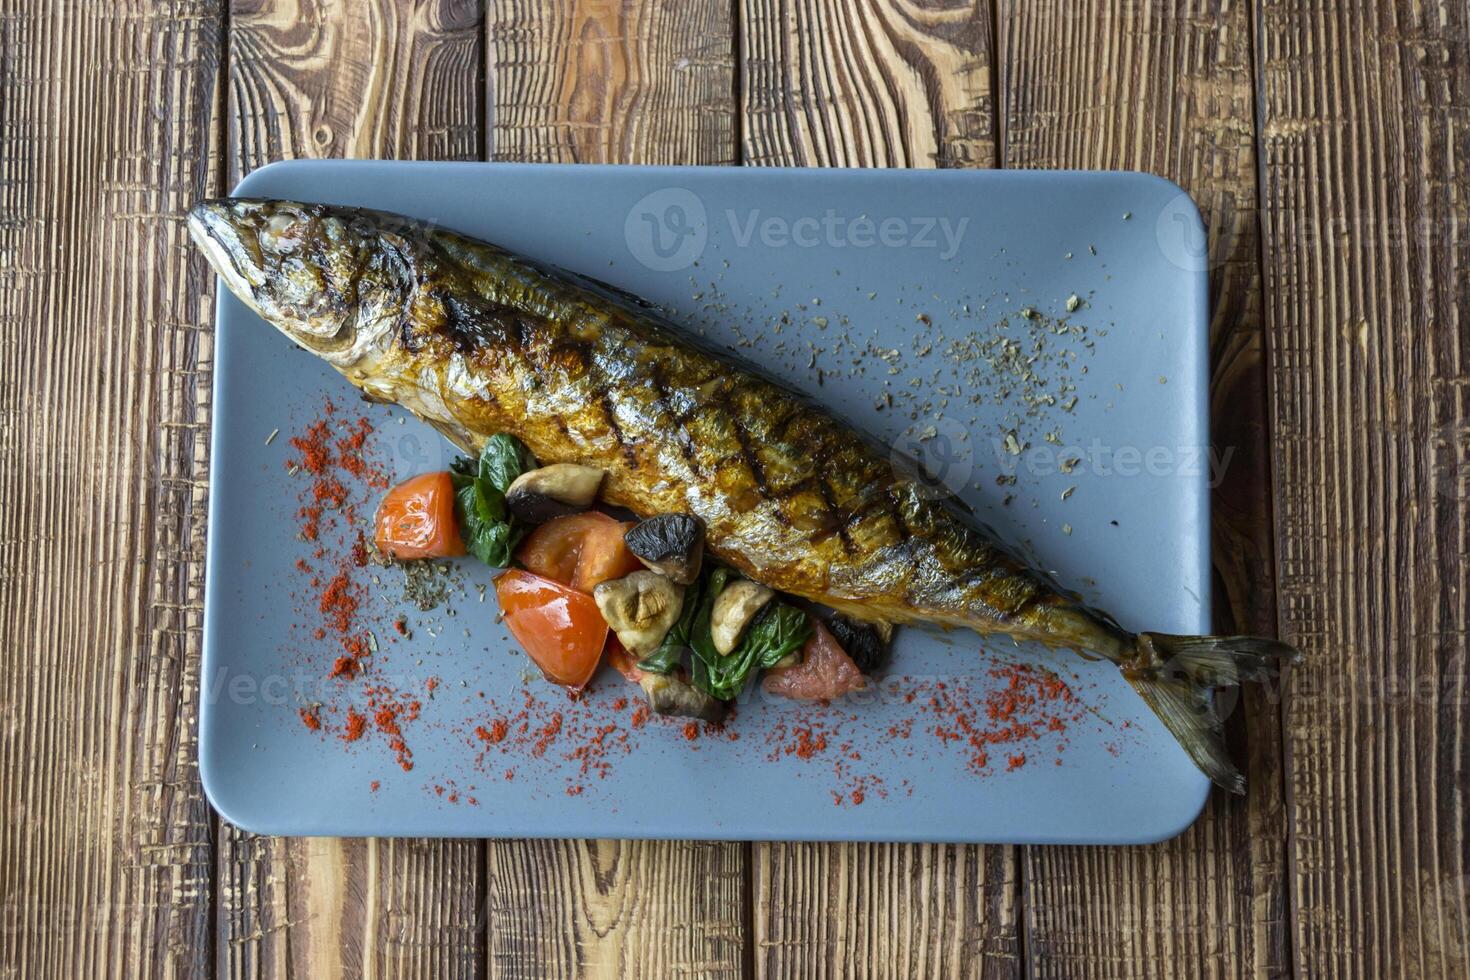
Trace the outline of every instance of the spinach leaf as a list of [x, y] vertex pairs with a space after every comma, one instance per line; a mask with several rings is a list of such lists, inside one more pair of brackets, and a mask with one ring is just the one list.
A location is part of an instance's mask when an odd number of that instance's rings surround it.
[[697, 688], [721, 700], [730, 700], [737, 696], [754, 670], [772, 666], [788, 654], [802, 646], [811, 637], [812, 631], [806, 615], [800, 610], [774, 599], [759, 613], [736, 649], [725, 655], [720, 655], [713, 644], [710, 623], [714, 599], [724, 587], [731, 574], [728, 569], [718, 568], [711, 572], [692, 627], [690, 644], [693, 651], [691, 681]]
[[742, 645], [752, 645], [757, 651], [757, 664], [762, 669], [769, 669], [788, 655], [801, 648], [811, 637], [814, 631], [805, 613], [784, 603], [773, 601], [759, 615], [748, 631]]
[[498, 433], [488, 441], [478, 461], [459, 456], [451, 462], [449, 470], [455, 490], [456, 519], [468, 552], [493, 567], [504, 568], [511, 564], [514, 548], [527, 530], [508, 513], [503, 490], [519, 475], [522, 467], [534, 468], [535, 460], [524, 446], [512, 436]]
[[536, 461], [525, 445], [513, 436], [499, 432], [488, 440], [479, 457], [478, 474], [479, 478], [489, 483], [503, 495], [515, 479], [524, 473], [536, 467]]
[[646, 672], [664, 674], [672, 673], [680, 665], [684, 648], [689, 644], [691, 631], [696, 614], [700, 606], [700, 584], [696, 582], [686, 587], [679, 617], [662, 640], [658, 648], [637, 663], [638, 669]]

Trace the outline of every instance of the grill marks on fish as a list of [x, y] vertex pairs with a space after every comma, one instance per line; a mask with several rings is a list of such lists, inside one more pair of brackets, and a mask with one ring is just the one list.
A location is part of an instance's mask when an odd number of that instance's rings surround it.
[[[621, 483], [645, 491], [677, 467], [687, 480], [709, 485], [699, 492], [717, 505], [703, 513], [713, 528], [712, 541], [733, 541], [722, 557], [772, 576], [773, 568], [797, 576], [796, 590], [815, 594], [833, 586], [833, 565], [844, 567], [853, 597], [877, 587], [901, 604], [918, 609], [955, 602], [1003, 624], [1028, 611], [1040, 589], [1025, 567], [1005, 559], [979, 535], [953, 528], [920, 488], [895, 478], [887, 462], [851, 434], [778, 385], [737, 372], [707, 356], [682, 349], [640, 316], [624, 318], [583, 315], [578, 309], [549, 314], [514, 308], [502, 301], [465, 302], [436, 302], [446, 315], [428, 319], [443, 337], [443, 348], [483, 369], [499, 364], [480, 398], [484, 414], [507, 416], [514, 408], [495, 403], [496, 382], [519, 381], [528, 411], [523, 427], [543, 429], [564, 456], [604, 465], [620, 473]], [[428, 288], [441, 295], [446, 286], [431, 275]], [[763, 552], [809, 552], [796, 560]], [[425, 353], [422, 343], [404, 348], [415, 357]]]
[[[1000, 626], [1031, 609], [1045, 584], [927, 497], [926, 490], [894, 470], [885, 452], [789, 390], [671, 331], [653, 306], [601, 285], [549, 271], [488, 244], [362, 212], [332, 217], [329, 209], [306, 205], [290, 233], [304, 239], [304, 265], [318, 270], [321, 301], [332, 308], [374, 303], [393, 318], [392, 351], [382, 352], [407, 403], [445, 407], [440, 423], [482, 440], [499, 428], [517, 432], [543, 457], [603, 465], [623, 502], [640, 510], [655, 506], [694, 507], [710, 526], [710, 545], [727, 560], [777, 586], [818, 598], [872, 602], [891, 618], [926, 616], [956, 621], [979, 616]], [[272, 220], [264, 210], [245, 218], [260, 228]], [[283, 272], [265, 260], [266, 278]], [[441, 390], [423, 391], [436, 377]]]

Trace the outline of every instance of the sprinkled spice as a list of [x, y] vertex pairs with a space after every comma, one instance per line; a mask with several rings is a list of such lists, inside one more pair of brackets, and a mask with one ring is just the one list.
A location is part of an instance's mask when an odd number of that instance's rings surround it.
[[548, 721], [538, 731], [538, 736], [532, 750], [532, 755], [538, 757], [542, 756], [561, 731], [563, 720], [562, 711], [553, 712]]
[[488, 729], [484, 726], [478, 726], [475, 730], [476, 734], [480, 739], [488, 744], [495, 744], [504, 740], [508, 731], [508, 725], [504, 719], [496, 719]]
[[357, 587], [346, 572], [342, 571], [334, 575], [323, 590], [319, 599], [318, 607], [330, 628], [340, 634], [346, 634], [353, 629], [360, 600], [357, 594]]
[[[375, 610], [366, 585], [373, 558], [358, 518], [377, 495], [370, 491], [379, 471], [367, 458], [372, 425], [364, 419], [349, 420], [332, 408], [293, 441], [293, 469], [307, 477], [301, 504], [302, 536], [316, 545], [309, 558], [294, 558], [294, 570], [311, 589], [298, 598], [302, 634], [318, 644], [302, 652], [339, 683], [337, 695], [354, 703], [297, 708], [304, 728], [324, 731], [328, 712], [344, 721], [330, 728], [345, 743], [377, 739], [404, 772], [415, 767], [406, 732], [422, 711], [419, 697], [453, 705], [434, 677], [411, 684], [418, 696], [380, 683], [392, 645], [412, 636], [405, 616]], [[1054, 748], [1058, 765], [1071, 727], [1090, 713], [1060, 677], [1042, 667], [996, 663], [979, 683], [892, 678], [904, 685], [887, 703], [903, 708], [900, 719], [885, 713], [881, 723], [842, 704], [804, 704], [768, 722], [766, 760], [794, 766], [796, 777], [831, 780], [830, 794], [836, 807], [857, 806], [888, 798], [891, 789], [870, 769], [889, 756], [930, 757], [935, 746], [958, 751], [967, 770], [981, 777], [1018, 770]], [[479, 691], [479, 709], [454, 730], [478, 750], [476, 768], [497, 780], [514, 781], [518, 768], [504, 765], [513, 756], [535, 764], [538, 785], [551, 775], [569, 797], [579, 796], [611, 775], [617, 761], [648, 739], [697, 751], [704, 740], [736, 741], [741, 734], [723, 726], [653, 715], [645, 703], [620, 691], [565, 701], [561, 691], [531, 686], [511, 711], [496, 710], [494, 702]], [[404, 569], [409, 601], [430, 608], [463, 590], [451, 565], [422, 561]], [[445, 802], [477, 803], [475, 798], [441, 773], [423, 788]], [[905, 779], [895, 792], [912, 795], [915, 787]], [[915, 733], [932, 738], [920, 748]], [[433, 637], [433, 622], [422, 627]]]
[[349, 743], [358, 741], [365, 733], [367, 729], [367, 718], [353, 709], [349, 709], [345, 728], [342, 736], [342, 740]]
[[340, 656], [336, 658], [328, 677], [351, 679], [357, 676], [360, 671], [360, 666], [357, 660], [348, 656]]

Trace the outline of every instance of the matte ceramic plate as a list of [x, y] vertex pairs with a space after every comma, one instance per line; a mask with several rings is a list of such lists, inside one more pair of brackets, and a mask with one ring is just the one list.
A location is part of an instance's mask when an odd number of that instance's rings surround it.
[[[490, 570], [462, 560], [448, 577], [447, 601], [425, 613], [404, 604], [397, 569], [359, 569], [344, 559], [352, 528], [322, 534], [323, 552], [300, 538], [302, 496], [311, 487], [291, 443], [335, 400], [337, 419], [368, 419], [367, 453], [396, 478], [445, 466], [453, 451], [431, 430], [393, 408], [363, 404], [338, 374], [294, 346], [221, 289], [218, 311], [201, 752], [204, 789], [227, 820], [257, 832], [291, 835], [519, 836], [1119, 843], [1150, 841], [1180, 833], [1200, 811], [1208, 784], [1110, 665], [962, 633], [900, 629], [887, 674], [866, 693], [827, 707], [747, 694], [724, 733], [636, 716], [639, 691], [606, 668], [580, 703], [540, 680], [497, 621]], [[632, 168], [306, 161], [268, 166], [242, 181], [237, 194], [365, 206], [411, 214], [633, 291], [925, 464], [935, 492], [956, 494], [1024, 554], [1131, 628], [1200, 634], [1209, 630], [1206, 281], [1201, 221], [1190, 199], [1171, 183], [1142, 174]], [[367, 674], [351, 681], [326, 677], [341, 646], [318, 607], [323, 582], [344, 568], [363, 596], [350, 628], [377, 648]], [[383, 705], [399, 708], [400, 750], [371, 713]], [[377, 491], [349, 484], [365, 518]], [[353, 712], [365, 718], [361, 738], [347, 740]]]

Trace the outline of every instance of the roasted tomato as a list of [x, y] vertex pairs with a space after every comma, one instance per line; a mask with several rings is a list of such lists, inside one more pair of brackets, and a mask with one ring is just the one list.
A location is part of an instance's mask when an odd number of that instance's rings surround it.
[[549, 680], [576, 690], [585, 685], [598, 667], [608, 636], [608, 628], [591, 595], [527, 571], [512, 569], [496, 578], [495, 586], [504, 621], [510, 631]]
[[814, 634], [802, 649], [803, 659], [800, 663], [791, 667], [768, 670], [762, 680], [764, 691], [795, 699], [806, 700], [833, 700], [848, 692], [860, 689], [866, 685], [866, 678], [821, 622], [813, 620]]
[[638, 684], [643, 676], [643, 672], [636, 667], [637, 660], [622, 645], [615, 634], [610, 634], [607, 641], [605, 657], [609, 664], [630, 683]]
[[375, 518], [375, 542], [381, 551], [399, 559], [460, 556], [465, 554], [465, 547], [455, 520], [453, 484], [448, 472], [432, 472], [413, 477], [389, 490], [380, 504]]
[[624, 543], [623, 536], [632, 524], [617, 521], [603, 513], [590, 511], [554, 519], [540, 526], [528, 536], [517, 551], [517, 558], [525, 567], [542, 576], [590, 593], [597, 584], [622, 577], [643, 567]]

